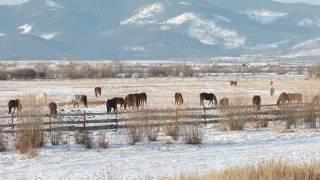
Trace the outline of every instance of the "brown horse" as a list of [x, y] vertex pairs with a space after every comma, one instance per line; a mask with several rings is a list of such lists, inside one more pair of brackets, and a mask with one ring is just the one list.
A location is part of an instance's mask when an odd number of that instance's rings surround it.
[[135, 100], [136, 98], [134, 94], [128, 94], [125, 98], [125, 104], [127, 105], [128, 109], [129, 107], [134, 108], [135, 104]]
[[100, 87], [95, 87], [94, 91], [95, 93], [95, 95], [96, 97], [101, 96], [102, 88]]
[[134, 95], [134, 103], [137, 109], [138, 108], [139, 108], [141, 104], [141, 97], [139, 93], [132, 94]]
[[272, 96], [273, 97], [275, 92], [275, 88], [273, 86], [270, 90], [270, 96]]
[[140, 93], [140, 104], [143, 106], [147, 105], [147, 95], [144, 91], [143, 93]]
[[316, 105], [320, 105], [320, 95], [316, 95], [312, 100], [312, 104]]
[[261, 102], [261, 97], [259, 95], [255, 95], [254, 97], [253, 95], [252, 102], [254, 106], [257, 106], [257, 109], [260, 110]]
[[229, 105], [229, 99], [225, 97], [221, 99], [220, 98], [219, 105], [219, 106], [224, 107], [228, 107]]
[[[8, 103], [8, 107], [9, 111], [8, 114], [12, 114], [10, 113], [14, 114], [14, 113], [17, 108], [17, 116], [20, 111], [21, 113], [22, 107], [22, 105], [20, 100], [18, 99], [14, 99], [16, 100], [10, 100]], [[12, 110], [13, 108], [13, 112]]]
[[126, 111], [126, 106], [125, 99], [120, 97], [114, 97], [116, 98], [112, 98], [115, 99], [117, 101], [117, 105], [120, 105], [120, 109], [123, 107]]
[[57, 115], [57, 104], [54, 102], [50, 102], [49, 105], [49, 113], [50, 111], [49, 116], [51, 117], [52, 116], [56, 117]]
[[295, 102], [300, 103], [302, 103], [302, 94], [300, 93], [288, 93], [288, 97], [289, 103]]
[[277, 103], [278, 107], [280, 104], [283, 104], [287, 102], [288, 104], [289, 102], [289, 97], [287, 93], [285, 92], [283, 92], [283, 94], [282, 92], [278, 98]]
[[107, 113], [111, 113], [112, 108], [115, 114], [117, 111], [117, 101], [114, 97], [113, 99], [108, 99], [106, 102]]
[[231, 80], [230, 83], [231, 86], [237, 86], [237, 81], [235, 81]]
[[182, 94], [183, 93], [177, 92], [175, 94], [175, 104], [178, 105], [182, 105], [184, 102]]
[[214, 104], [217, 105], [217, 100], [216, 96], [212, 93], [201, 93], [200, 96], [200, 105], [203, 105], [204, 107], [204, 102], [203, 104], [204, 100], [210, 101], [209, 102], [208, 106], [209, 105], [212, 104], [213, 106], [213, 102], [214, 100]]

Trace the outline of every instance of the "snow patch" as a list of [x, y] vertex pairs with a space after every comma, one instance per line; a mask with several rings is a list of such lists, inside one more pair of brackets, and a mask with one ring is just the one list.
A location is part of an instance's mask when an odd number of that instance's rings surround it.
[[7, 6], [20, 5], [28, 2], [31, 0], [0, 0], [0, 6]]
[[56, 1], [50, 0], [46, 0], [46, 5], [50, 7], [54, 7], [61, 8], [62, 6], [55, 2]]
[[298, 21], [298, 26], [300, 26], [310, 28], [317, 27], [315, 28], [320, 28], [320, 17], [316, 17], [311, 19], [310, 18], [306, 18], [302, 20], [299, 22]]
[[148, 24], [153, 24], [157, 22], [157, 15], [163, 12], [164, 10], [163, 5], [160, 3], [156, 3], [152, 4], [149, 4], [142, 7], [135, 11], [135, 14], [129, 18], [120, 22], [121, 25], [134, 24], [141, 26]]
[[195, 38], [201, 42], [201, 43], [209, 45], [215, 45], [222, 44], [227, 48], [237, 48], [242, 46], [246, 43], [246, 39], [244, 36], [240, 35], [234, 30], [227, 29], [220, 27], [216, 25], [215, 21], [202, 18], [198, 15], [191, 12], [186, 12], [174, 18], [167, 20], [165, 24], [170, 25], [178, 26], [186, 23], [190, 23], [189, 32], [189, 36]]
[[127, 51], [139, 52], [143, 52], [147, 50], [146, 49], [140, 46], [135, 46], [137, 47], [125, 47], [124, 50]]
[[276, 20], [283, 17], [287, 16], [288, 14], [284, 12], [279, 12], [267, 10], [262, 9], [260, 10], [248, 10], [243, 14], [246, 14], [249, 18], [259, 22], [262, 24], [266, 24], [271, 23]]
[[22, 31], [19, 33], [24, 34], [29, 34], [32, 30], [33, 27], [32, 26], [28, 24], [25, 24], [17, 28], [18, 29]]
[[59, 34], [57, 33], [43, 33], [45, 34], [41, 34], [40, 37], [44, 39], [49, 40], [54, 38]]

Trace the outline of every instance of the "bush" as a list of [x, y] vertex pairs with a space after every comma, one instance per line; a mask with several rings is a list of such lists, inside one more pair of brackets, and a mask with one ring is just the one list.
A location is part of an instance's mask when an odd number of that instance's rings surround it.
[[99, 134], [98, 141], [98, 145], [100, 148], [107, 149], [109, 145], [109, 143], [110, 142], [106, 141], [106, 137], [104, 132], [100, 132]]
[[143, 124], [144, 123], [136, 121], [138, 122], [127, 124], [127, 128], [126, 129], [128, 137], [129, 143], [129, 144], [133, 145], [137, 143], [138, 142], [142, 142], [142, 141], [144, 137], [144, 129]]
[[75, 136], [75, 140], [76, 144], [80, 144], [85, 146], [87, 149], [91, 149], [92, 147], [92, 141], [88, 131], [84, 131], [86, 132], [76, 132]]
[[193, 124], [195, 125], [190, 125], [183, 128], [182, 132], [182, 136], [183, 140], [186, 144], [201, 144], [203, 139], [203, 132], [198, 125], [199, 124]]
[[60, 132], [52, 132], [51, 135], [51, 144], [53, 145], [57, 145], [61, 144], [61, 139], [62, 137]]
[[0, 129], [0, 152], [3, 152], [7, 150], [7, 141], [6, 143], [5, 139], [2, 129]]
[[13, 70], [9, 72], [10, 77], [16, 79], [33, 79], [37, 77], [37, 72], [33, 69], [15, 69], [17, 70]]

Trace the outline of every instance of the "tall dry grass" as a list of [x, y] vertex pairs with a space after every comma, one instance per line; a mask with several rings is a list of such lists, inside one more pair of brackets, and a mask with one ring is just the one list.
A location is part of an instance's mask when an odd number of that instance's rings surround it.
[[320, 180], [320, 162], [316, 162], [308, 164], [304, 163], [300, 164], [293, 164], [289, 162], [279, 161], [270, 161], [257, 165], [248, 166], [240, 167], [236, 167], [228, 168], [224, 170], [210, 173], [206, 175], [194, 176], [182, 176], [177, 179], [184, 180], [199, 180], [197, 179], [206, 180]]
[[21, 124], [17, 126], [18, 130], [16, 134], [16, 148], [19, 153], [36, 155], [38, 151], [38, 148], [43, 146], [44, 144], [43, 121], [44, 117], [43, 115], [44, 113], [42, 107], [38, 105], [36, 105], [35, 96], [29, 96], [21, 98], [22, 102], [23, 109], [22, 113], [18, 115], [17, 121]]
[[0, 128], [0, 152], [3, 152], [7, 150], [7, 140], [6, 142], [5, 138], [2, 128]]
[[200, 126], [199, 127], [199, 123], [193, 123], [195, 124], [184, 126], [182, 129], [182, 133], [181, 131], [182, 138], [184, 142], [184, 143], [189, 144], [201, 144], [203, 139], [204, 132]]

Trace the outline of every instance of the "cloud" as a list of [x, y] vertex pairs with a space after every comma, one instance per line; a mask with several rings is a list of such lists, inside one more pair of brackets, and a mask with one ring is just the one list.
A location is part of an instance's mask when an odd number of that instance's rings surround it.
[[28, 24], [25, 24], [17, 28], [18, 29], [22, 31], [19, 33], [24, 34], [29, 34], [32, 30], [33, 27], [32, 26]]
[[276, 20], [283, 17], [287, 16], [288, 14], [284, 12], [278, 12], [267, 10], [262, 9], [260, 10], [247, 10], [245, 13], [249, 18], [259, 22], [262, 24], [266, 24], [271, 23]]
[[0, 0], [0, 6], [3, 5], [11, 6], [12, 5], [20, 5], [28, 2], [31, 0]]

